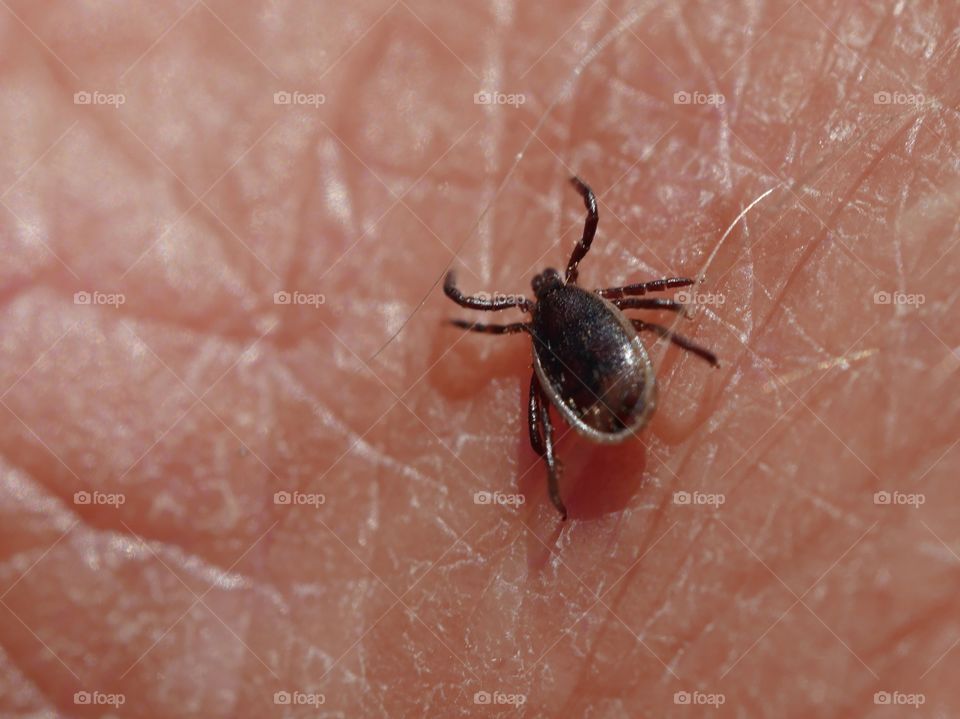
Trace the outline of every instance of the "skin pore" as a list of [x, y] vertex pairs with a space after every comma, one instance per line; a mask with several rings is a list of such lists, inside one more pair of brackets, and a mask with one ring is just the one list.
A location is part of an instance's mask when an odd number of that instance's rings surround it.
[[[0, 715], [13, 717], [516, 716], [873, 716], [958, 714], [960, 549], [957, 264], [957, 7], [931, 2], [666, 2], [554, 3], [302, 2], [49, 5], [10, 0], [2, 5], [0, 208], [2, 360], [0, 364]], [[580, 174], [597, 193], [601, 225], [578, 282], [593, 289], [670, 276], [704, 276], [691, 292], [696, 315], [676, 328], [719, 355], [719, 370], [649, 337], [660, 393], [656, 416], [638, 439], [606, 448], [581, 439], [554, 415], [568, 520], [562, 529], [526, 431], [530, 338], [465, 333], [444, 320], [520, 321], [521, 312], [469, 313], [442, 296], [443, 275], [452, 266], [463, 292], [530, 293], [530, 279], [548, 266], [563, 267], [583, 227], [583, 204], [566, 179]], [[772, 188], [721, 243], [720, 238], [744, 208]], [[634, 311], [632, 315], [670, 324], [672, 314]]]

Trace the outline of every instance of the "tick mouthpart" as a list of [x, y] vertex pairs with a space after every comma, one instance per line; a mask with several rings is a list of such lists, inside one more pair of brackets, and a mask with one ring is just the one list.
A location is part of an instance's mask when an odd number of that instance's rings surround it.
[[531, 283], [532, 288], [536, 296], [540, 298], [543, 294], [564, 284], [563, 279], [559, 271], [553, 268], [546, 268], [544, 271], [534, 277]]

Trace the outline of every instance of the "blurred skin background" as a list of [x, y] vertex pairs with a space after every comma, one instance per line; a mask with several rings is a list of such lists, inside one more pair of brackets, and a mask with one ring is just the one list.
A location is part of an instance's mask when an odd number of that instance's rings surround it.
[[[0, 714], [11, 717], [588, 716], [953, 716], [960, 708], [954, 677], [960, 668], [957, 350], [958, 163], [957, 7], [935, 2], [583, 2], [571, 3], [289, 2], [45, 3], [2, 1], [0, 220], [2, 310], [0, 520]], [[599, 195], [600, 231], [579, 277], [588, 288], [705, 272], [695, 316], [678, 329], [719, 354], [720, 370], [650, 340], [660, 382], [659, 412], [640, 438], [611, 448], [592, 445], [559, 425], [562, 490], [572, 517], [562, 528], [525, 432], [531, 344], [525, 336], [466, 335], [442, 322], [452, 316], [494, 321], [450, 304], [437, 285], [451, 263], [465, 292], [525, 292], [543, 266], [563, 266], [582, 229], [583, 205], [566, 180], [578, 173]], [[523, 496], [523, 503], [477, 503], [478, 491]], [[746, 205], [774, 187], [724, 241], [719, 238]]]

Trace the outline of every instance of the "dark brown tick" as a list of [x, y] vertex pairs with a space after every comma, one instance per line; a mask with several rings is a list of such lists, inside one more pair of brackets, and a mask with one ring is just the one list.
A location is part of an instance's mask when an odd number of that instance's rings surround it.
[[528, 423], [531, 446], [546, 461], [550, 499], [565, 520], [568, 514], [559, 492], [558, 477], [559, 462], [554, 453], [553, 425], [548, 410], [548, 400], [575, 431], [597, 443], [618, 443], [639, 431], [649, 422], [656, 404], [655, 374], [647, 352], [636, 331], [652, 331], [718, 367], [716, 355], [661, 325], [626, 317], [621, 310], [642, 308], [680, 312], [684, 305], [673, 300], [637, 296], [695, 284], [695, 279], [675, 277], [592, 291], [577, 287], [578, 265], [590, 249], [599, 221], [596, 199], [590, 187], [576, 176], [570, 180], [583, 198], [587, 212], [583, 233], [569, 260], [565, 275], [550, 267], [532, 279], [535, 301], [516, 295], [464, 296], [457, 287], [454, 271], [448, 272], [443, 292], [456, 303], [470, 309], [493, 311], [516, 308], [531, 314], [531, 321], [497, 325], [451, 320], [453, 325], [473, 331], [495, 334], [528, 333], [533, 337], [533, 365], [528, 402]]

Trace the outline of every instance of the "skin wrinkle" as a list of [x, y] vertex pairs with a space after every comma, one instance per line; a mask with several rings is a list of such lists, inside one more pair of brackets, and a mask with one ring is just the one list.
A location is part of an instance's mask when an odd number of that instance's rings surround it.
[[[666, 608], [669, 604], [666, 594], [678, 586], [682, 587], [685, 573], [684, 566], [680, 565], [669, 579], [673, 581], [663, 581], [660, 594], [650, 603], [653, 609], [652, 615], [656, 615], [656, 607]], [[615, 599], [609, 603], [614, 611], [622, 608], [621, 604], [626, 601], [626, 595], [631, 590], [630, 582], [631, 578], [638, 575], [643, 564], [642, 562], [628, 572], [628, 575], [618, 584], [620, 588]], [[607, 625], [614, 621], [619, 627], [619, 621], [614, 619], [608, 619]], [[648, 535], [652, 535], [659, 527], [652, 527]], [[684, 561], [690, 561], [690, 553], [682, 553], [688, 558]]]
[[[725, 381], [729, 383], [726, 387], [722, 386], [717, 393], [718, 395], [731, 392], [733, 388], [732, 384], [737, 376], [735, 373], [731, 373]], [[692, 458], [692, 451], [688, 451], [681, 460], [676, 472], [680, 474], [685, 472], [687, 463]], [[777, 409], [778, 415], [783, 411], [781, 396], [778, 391], [777, 398], [779, 405]], [[758, 336], [762, 334], [762, 331], [763, 321], [754, 335]], [[773, 306], [778, 307], [783, 307], [782, 303], [774, 303]], [[788, 311], [785, 308], [785, 315]]]
[[[160, 544], [160, 551], [169, 551], [168, 558], [182, 571], [188, 572], [198, 577], [205, 577], [208, 582], [213, 574], [215, 579], [207, 587], [201, 587], [198, 593], [203, 598], [205, 592], [216, 589], [225, 589], [221, 580], [223, 576], [228, 573], [224, 568], [204, 562], [203, 559], [182, 551], [182, 548], [152, 539], [151, 545]], [[70, 532], [72, 536], [70, 540], [71, 546], [90, 544], [95, 539], [118, 535], [122, 538], [122, 534], [114, 530], [94, 527], [87, 523], [77, 531], [75, 521]], [[267, 589], [275, 601], [279, 601], [282, 609], [285, 605], [274, 588], [263, 586], [262, 582], [257, 582], [248, 577], [241, 577], [239, 586], [229, 587], [229, 589], [241, 588], [245, 590], [254, 589], [261, 597], [265, 593], [259, 590]], [[141, 557], [152, 556], [156, 549], [139, 549], [142, 540], [138, 537], [131, 544]], [[34, 686], [49, 686], [49, 681], [39, 683], [34, 682]], [[183, 556], [181, 561], [173, 562], [174, 557]], [[194, 598], [191, 593], [187, 601], [192, 603]], [[127, 559], [125, 563], [129, 563], [129, 552], [125, 552]], [[177, 573], [176, 578], [181, 582], [183, 581]], [[45, 673], [36, 676], [48, 677]], [[9, 564], [12, 558], [7, 558]], [[198, 562], [203, 562], [201, 567]]]
[[[755, 455], [755, 459], [746, 465], [747, 470], [740, 479], [727, 494], [732, 496], [736, 495], [737, 491], [744, 487], [750, 479], [751, 472], [758, 470], [763, 463], [768, 451], [780, 445], [778, 441], [784, 434], [791, 431], [791, 426], [785, 421], [781, 420], [774, 432], [769, 435], [770, 439], [763, 447], [756, 448], [750, 453]], [[833, 390], [824, 386], [820, 392], [822, 396], [833, 396]], [[785, 489], [792, 491], [798, 491], [791, 482]], [[798, 403], [796, 407], [796, 414], [805, 411]], [[786, 414], [791, 414], [795, 410], [791, 408]], [[854, 525], [861, 530], [863, 525]]]
[[[125, 528], [114, 526], [93, 524], [79, 512], [71, 511], [72, 499], [68, 504], [67, 498], [56, 494], [47, 493], [47, 497], [55, 499], [59, 510], [60, 520], [58, 527], [67, 524], [75, 525], [79, 520], [92, 536], [97, 537], [122, 539], [130, 536], [130, 549], [123, 551], [129, 557], [133, 551], [143, 557], [151, 557], [155, 551], [171, 564], [200, 578], [213, 582], [223, 589], [224, 580], [238, 588], [255, 588], [259, 586], [271, 590], [270, 594], [279, 599], [276, 589], [256, 581], [255, 577], [232, 572], [226, 567], [204, 557], [190, 552], [184, 547], [158, 537], [145, 536], [140, 533], [133, 535]], [[44, 489], [44, 485], [39, 481], [31, 478], [38, 490]], [[6, 556], [6, 561], [12, 563], [17, 559], [17, 554]], [[25, 477], [30, 477], [24, 468], [16, 468]], [[151, 548], [137, 549], [142, 542], [149, 544]], [[90, 543], [90, 537], [85, 535], [80, 541]], [[73, 520], [66, 518], [73, 515]]]
[[[695, 65], [699, 66], [699, 75], [705, 79], [710, 93], [717, 95], [721, 94], [716, 82], [715, 74], [705, 62], [703, 57], [681, 11], [671, 13], [681, 33], [681, 38]], [[729, 119], [725, 103], [716, 107], [719, 117], [719, 154], [722, 159], [723, 176], [722, 183], [728, 195], [732, 189], [733, 185], [731, 174], [732, 164]]]
[[433, 484], [433, 479], [402, 462], [398, 462], [382, 452], [374, 445], [365, 440], [366, 433], [358, 433], [336, 418], [335, 412], [321, 402], [319, 397], [309, 395], [310, 391], [303, 383], [293, 382], [297, 375], [284, 366], [283, 376], [290, 380], [298, 395], [309, 398], [310, 403], [313, 407], [321, 409], [317, 413], [327, 427], [335, 430], [349, 442], [350, 450], [374, 465], [397, 471], [402, 476], [426, 484]]
[[[315, 198], [316, 193], [304, 192], [298, 200], [299, 208], [298, 215], [300, 219], [299, 226], [301, 231], [293, 232], [295, 241], [291, 257], [303, 254], [306, 250], [310, 239], [307, 235], [311, 233], [310, 224], [307, 220], [311, 209], [310, 200]], [[300, 280], [302, 269], [301, 265], [295, 261], [291, 261], [286, 269], [282, 286], [286, 288], [292, 288], [301, 286]], [[321, 172], [324, 168], [316, 164], [307, 187], [319, 187], [323, 185], [320, 176]], [[302, 159], [302, 164], [309, 173], [309, 153], [304, 153]], [[355, 218], [354, 218], [352, 230], [357, 231]], [[313, 136], [318, 139], [319, 131]]]

